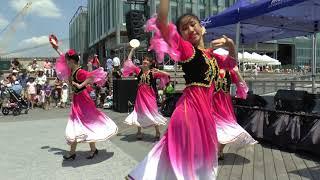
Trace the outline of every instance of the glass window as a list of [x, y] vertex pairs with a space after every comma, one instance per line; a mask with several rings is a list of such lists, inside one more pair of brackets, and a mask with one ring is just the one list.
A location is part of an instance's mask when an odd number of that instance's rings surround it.
[[110, 6], [111, 2], [112, 1], [107, 1], [107, 14], [108, 12], [107, 18], [108, 16], [107, 21], [107, 26], [108, 32], [110, 30], [111, 26], [111, 18], [112, 20], [111, 13], [111, 6], [110, 8], [111, 4]]
[[199, 12], [200, 18], [200, 19], [204, 19], [206, 17], [205, 13], [205, 9], [200, 9], [200, 14]]
[[161, 4], [157, 2], [156, 7], [156, 12], [159, 12], [159, 5]]
[[171, 6], [171, 19], [174, 24], [177, 20], [178, 16], [178, 10], [177, 6]]
[[186, 7], [186, 13], [192, 13], [192, 8], [190, 7]]
[[131, 5], [124, 2], [123, 3], [123, 20], [124, 24], [126, 21], [126, 15], [131, 9]]
[[230, 1], [229, 0], [225, 0], [225, 7], [229, 7], [230, 5]]
[[113, 20], [112, 27], [114, 27], [115, 29], [116, 25], [117, 15], [116, 4], [116, 0], [114, 0], [112, 1], [112, 5], [113, 17], [112, 15], [113, 19], [112, 17]]

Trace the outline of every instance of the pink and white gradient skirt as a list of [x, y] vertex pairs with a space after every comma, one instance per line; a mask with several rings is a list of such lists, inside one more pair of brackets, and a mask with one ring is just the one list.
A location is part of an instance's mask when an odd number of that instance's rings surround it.
[[213, 115], [216, 121], [217, 130], [217, 134], [218, 140], [220, 144], [230, 144], [235, 147], [237, 148], [241, 148], [249, 144], [255, 144], [258, 142], [257, 141], [253, 139], [249, 133], [247, 132], [237, 123], [236, 118], [234, 112], [231, 96], [223, 91], [220, 91], [214, 94], [213, 103]]
[[104, 141], [108, 139], [113, 135], [117, 134], [118, 129], [115, 123], [107, 116], [102, 112], [97, 109], [94, 103], [90, 97], [86, 89], [78, 94], [74, 94], [71, 108], [71, 112], [69, 118], [66, 128], [66, 133], [65, 137], [68, 144], [75, 142], [81, 143], [82, 142], [93, 142]]
[[156, 96], [154, 91], [151, 87], [146, 84], [141, 84], [138, 88], [137, 94], [135, 102], [134, 111], [126, 118], [124, 122], [129, 125], [135, 125], [139, 127], [145, 128], [156, 125], [166, 125], [166, 123], [167, 119], [161, 115], [158, 111], [158, 107], [156, 103]]
[[216, 134], [216, 128], [214, 120], [210, 110], [211, 108], [212, 98], [209, 94], [213, 94], [214, 87], [208, 88], [196, 86], [187, 87], [178, 102], [175, 110], [171, 118], [167, 131], [162, 138], [153, 148], [144, 159], [135, 169], [134, 168], [126, 178], [132, 180], [212, 180], [216, 179], [218, 163], [217, 157], [218, 147], [218, 142]]

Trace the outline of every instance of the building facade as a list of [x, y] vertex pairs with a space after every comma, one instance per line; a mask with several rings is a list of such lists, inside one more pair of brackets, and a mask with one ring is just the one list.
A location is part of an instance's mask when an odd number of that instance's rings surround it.
[[[88, 54], [98, 54], [100, 59], [104, 59], [111, 54], [111, 50], [116, 52], [116, 55], [123, 60], [127, 55], [128, 38], [126, 32], [125, 14], [132, 9], [144, 10], [144, 6], [137, 4], [129, 4], [122, 0], [88, 0], [87, 26], [88, 48]], [[262, 43], [245, 46], [243, 46], [244, 51], [266, 53], [271, 56], [280, 60], [285, 64], [303, 65], [310, 64], [312, 55], [311, 52], [311, 39], [298, 37], [284, 40], [275, 41], [272, 43]], [[211, 15], [214, 15], [233, 5], [236, 0], [171, 0], [169, 12], [169, 17], [172, 22], [176, 21], [178, 17], [185, 13], [192, 13], [196, 15], [201, 19]], [[147, 13], [150, 15], [154, 15], [159, 6], [160, 0], [149, 0], [148, 3]], [[320, 58], [319, 54], [318, 52], [318, 58]]]
[[[128, 40], [126, 33], [125, 14], [132, 9], [144, 10], [144, 6], [140, 4], [127, 4], [126, 1], [114, 0], [88, 0], [88, 41], [90, 54], [97, 53], [100, 59], [104, 58], [110, 55], [110, 51], [114, 50], [121, 59], [125, 58], [127, 53], [126, 48], [127, 48]], [[172, 0], [170, 7], [169, 17], [174, 23], [179, 16], [190, 11], [201, 18], [214, 14], [216, 14], [234, 3], [235, 0]], [[160, 2], [159, 0], [149, 0], [147, 10], [150, 15], [155, 14]]]
[[86, 7], [80, 6], [69, 23], [69, 47], [76, 50], [80, 55], [80, 62], [81, 64], [85, 63], [83, 61], [87, 59], [88, 55], [88, 12]]

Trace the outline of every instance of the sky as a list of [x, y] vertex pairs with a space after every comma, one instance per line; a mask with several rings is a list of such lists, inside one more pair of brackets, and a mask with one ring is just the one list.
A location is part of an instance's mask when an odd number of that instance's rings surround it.
[[[48, 57], [57, 56], [56, 52], [51, 48], [47, 37], [51, 34], [55, 34], [61, 40], [59, 44], [62, 51], [66, 51], [68, 49], [69, 23], [79, 6], [86, 6], [88, 0], [0, 0], [0, 56], [11, 57]], [[25, 10], [22, 10], [28, 2], [31, 2], [31, 6]], [[34, 48], [28, 50], [22, 51], [23, 49]]]

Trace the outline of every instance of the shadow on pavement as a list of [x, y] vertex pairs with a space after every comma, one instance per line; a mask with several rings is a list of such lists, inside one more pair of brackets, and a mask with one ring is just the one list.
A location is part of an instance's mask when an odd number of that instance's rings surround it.
[[317, 167], [311, 167], [303, 169], [299, 169], [294, 171], [289, 172], [289, 173], [293, 173], [301, 176], [308, 179], [313, 180], [319, 180], [320, 174], [320, 166], [315, 166]]
[[[251, 161], [246, 158], [240, 155], [233, 153], [224, 153], [224, 160], [219, 161], [219, 165], [241, 165], [251, 163], [249, 162]], [[239, 160], [236, 160], [237, 159]]]
[[136, 137], [136, 134], [120, 134], [120, 133], [116, 136], [122, 136], [121, 140], [120, 138], [121, 141], [134, 142], [139, 141], [150, 142], [154, 143], [158, 141], [155, 140], [155, 136], [154, 135], [146, 134], [143, 133], [143, 137], [142, 140], [138, 140]]
[[[62, 167], [75, 167], [73, 168], [84, 166], [95, 164], [102, 162], [109, 159], [113, 157], [114, 153], [115, 152], [108, 152], [105, 150], [99, 150], [99, 153], [92, 159], [87, 159], [85, 158], [89, 155], [89, 151], [76, 151], [76, 156], [75, 160], [63, 160], [62, 163]], [[61, 157], [61, 159], [63, 159], [63, 155], [68, 153], [68, 151], [58, 148], [56, 148], [48, 146], [44, 146], [40, 148], [43, 149], [47, 149], [49, 153], [50, 152], [51, 152], [55, 155], [60, 155]]]

